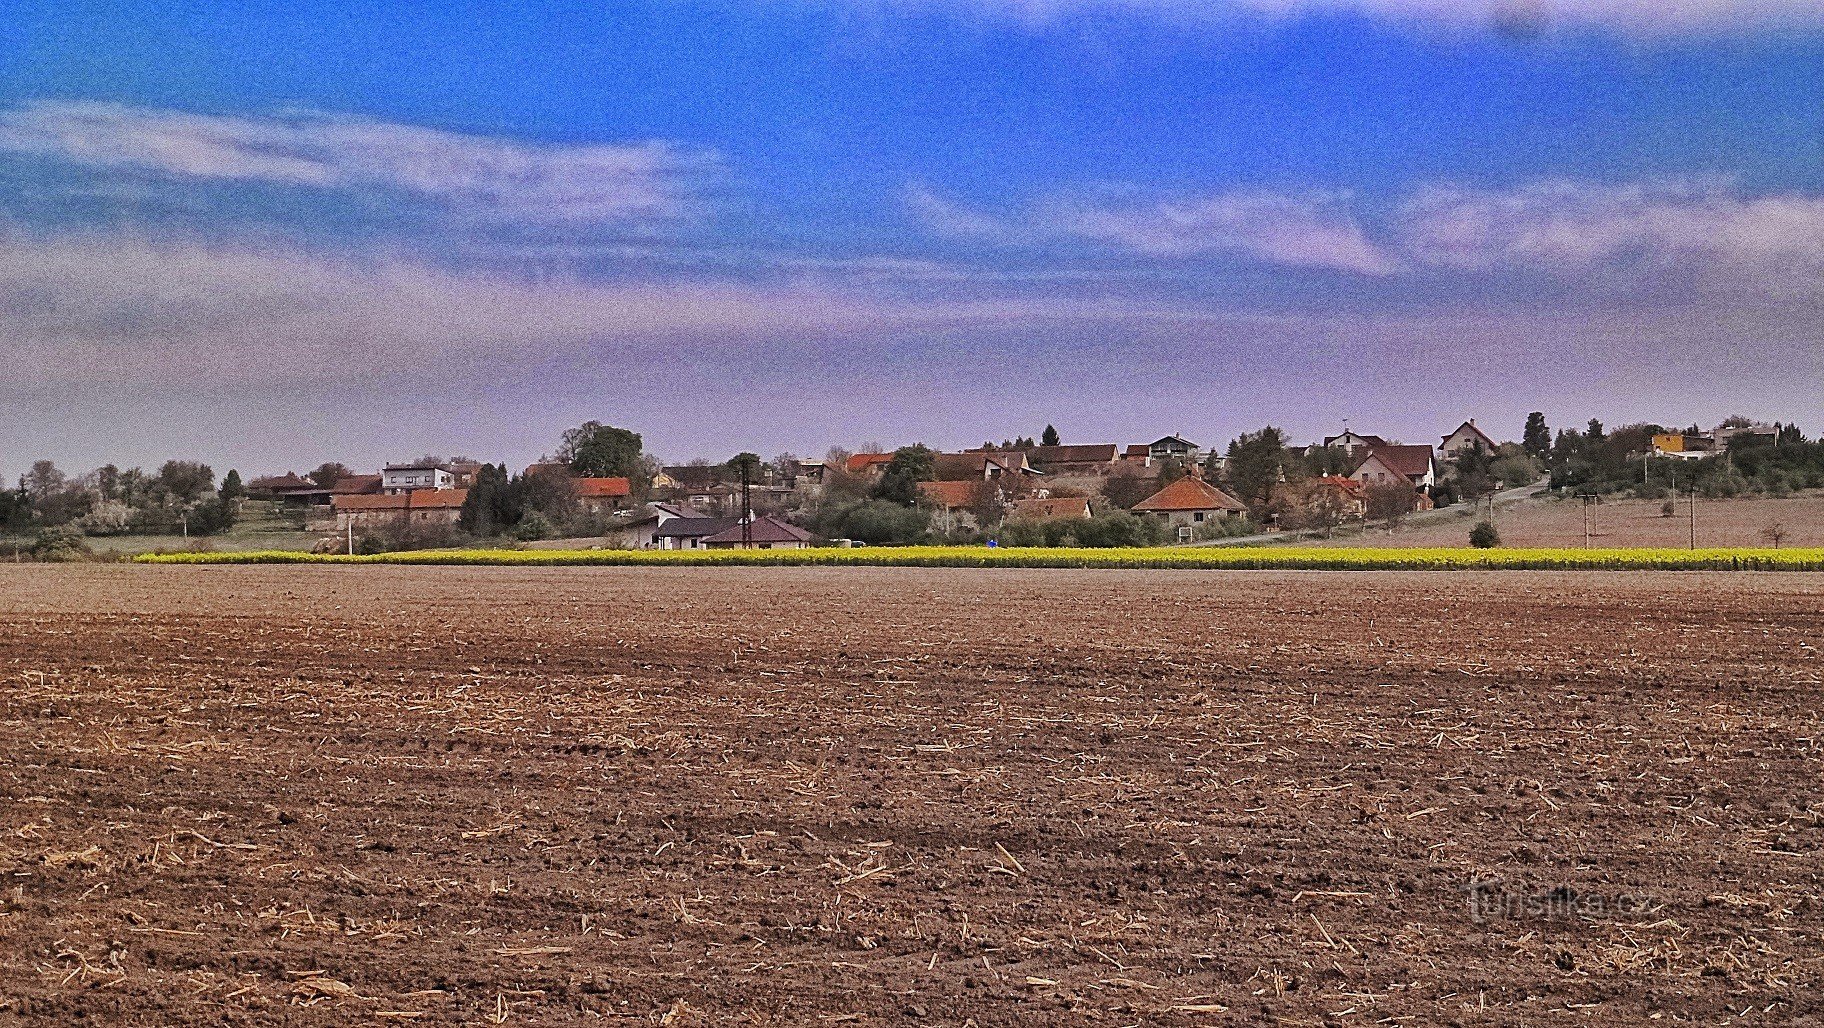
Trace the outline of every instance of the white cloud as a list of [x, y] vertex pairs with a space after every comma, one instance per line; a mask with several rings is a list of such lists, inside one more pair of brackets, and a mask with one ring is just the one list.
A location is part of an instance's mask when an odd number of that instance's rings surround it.
[[1395, 263], [1374, 244], [1338, 196], [1238, 190], [1185, 199], [1114, 200], [1057, 196], [1019, 215], [1003, 217], [977, 212], [916, 184], [908, 190], [908, 207], [925, 225], [939, 234], [1014, 246], [1064, 238], [1089, 242], [1122, 252], [1169, 261], [1225, 254], [1280, 267], [1327, 269], [1371, 276], [1390, 274]]
[[158, 240], [116, 232], [37, 236], [0, 226], [0, 330], [10, 370], [0, 389], [111, 384], [134, 390], [200, 384], [348, 381], [404, 374], [436, 379], [495, 362], [632, 362], [645, 369], [686, 355], [775, 346], [865, 347], [895, 333], [1018, 323], [1025, 319], [1110, 317], [1109, 308], [1065, 299], [950, 298], [919, 289], [921, 267], [886, 262], [869, 273], [805, 271], [769, 283], [707, 278], [610, 282], [452, 270], [394, 256], [334, 257], [276, 244], [238, 246], [183, 240]]
[[1384, 275], [1394, 271], [1394, 263], [1369, 240], [1358, 223], [1334, 197], [1290, 195], [1265, 191], [1235, 191], [1195, 199], [1126, 206], [1059, 204], [1050, 209], [1048, 220], [1061, 231], [1151, 257], [1181, 258], [1220, 253], [1236, 254], [1273, 265], [1334, 270], [1366, 275]]
[[1770, 270], [1824, 267], [1824, 198], [1790, 193], [1749, 197], [1727, 182], [1604, 185], [1567, 181], [1547, 181], [1505, 191], [1434, 187], [1419, 192], [1404, 212], [1405, 249], [1418, 261], [1465, 270], [1490, 270], [1515, 266], [1575, 272], [1598, 268], [1693, 266], [1713, 270]]
[[607, 223], [672, 219], [690, 211], [692, 184], [714, 166], [714, 158], [661, 141], [591, 146], [527, 143], [360, 118], [313, 113], [269, 117], [205, 115], [107, 104], [46, 102], [0, 113], [0, 150], [47, 157], [79, 165], [187, 180], [257, 183], [317, 189], [381, 191], [421, 198], [469, 215], [543, 223]]
[[1402, 24], [1483, 27], [1528, 33], [1560, 29], [1600, 29], [1647, 36], [1815, 28], [1824, 24], [1824, 0], [841, 0], [850, 8], [949, 12], [972, 17], [996, 17], [1039, 27], [1077, 16], [1110, 14], [1145, 17], [1191, 25], [1224, 23], [1249, 18], [1282, 20], [1302, 17], [1336, 15], [1368, 17]]

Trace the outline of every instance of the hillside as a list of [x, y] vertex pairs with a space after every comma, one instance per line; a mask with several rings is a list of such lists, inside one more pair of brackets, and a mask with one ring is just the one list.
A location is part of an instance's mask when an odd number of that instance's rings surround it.
[[[1768, 546], [1761, 532], [1775, 523], [1787, 529], [1782, 546], [1824, 546], [1824, 492], [1811, 491], [1786, 498], [1756, 497], [1697, 501], [1698, 546]], [[1687, 500], [1679, 498], [1675, 517], [1662, 516], [1663, 501], [1609, 498], [1592, 509], [1595, 527], [1591, 544], [1600, 547], [1685, 547], [1689, 542]], [[1581, 501], [1535, 497], [1500, 506], [1497, 521], [1503, 544], [1520, 547], [1582, 547], [1585, 543], [1584, 526], [1585, 510]], [[1463, 546], [1475, 518], [1470, 508], [1462, 505], [1415, 517], [1411, 523], [1392, 533], [1377, 529], [1327, 540], [1301, 540], [1301, 544], [1368, 546]]]

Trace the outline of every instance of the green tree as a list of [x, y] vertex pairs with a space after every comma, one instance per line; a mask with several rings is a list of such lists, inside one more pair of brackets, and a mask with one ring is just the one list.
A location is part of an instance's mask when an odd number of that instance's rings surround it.
[[343, 479], [351, 476], [355, 473], [347, 466], [339, 462], [325, 462], [310, 472], [306, 476], [322, 488], [331, 488]]
[[231, 502], [236, 501], [244, 497], [246, 491], [243, 482], [236, 469], [231, 469], [224, 477], [218, 490], [218, 495], [222, 500]]
[[558, 453], [559, 460], [569, 465], [572, 472], [580, 477], [638, 477], [646, 467], [642, 462], [643, 440], [639, 433], [593, 421], [589, 421], [564, 433]]
[[898, 448], [872, 492], [873, 498], [904, 506], [914, 506], [918, 499], [917, 483], [931, 480], [935, 473], [935, 451], [921, 443]]
[[1041, 436], [1041, 445], [1048, 447], [1054, 447], [1060, 445], [1060, 437], [1056, 428], [1052, 424], [1047, 424]]
[[458, 525], [463, 531], [476, 536], [485, 537], [497, 535], [518, 520], [516, 512], [512, 511], [508, 492], [510, 485], [505, 465], [483, 465], [477, 472], [466, 496], [459, 515]]
[[1492, 548], [1500, 545], [1500, 538], [1497, 529], [1491, 522], [1484, 520], [1477, 523], [1471, 530], [1469, 534], [1469, 543], [1476, 548]]
[[214, 473], [207, 464], [192, 461], [170, 460], [162, 465], [157, 476], [157, 484], [176, 505], [184, 506], [196, 503], [214, 488]]
[[731, 458], [726, 465], [735, 481], [745, 480], [751, 483], [760, 481], [764, 461], [755, 453], [743, 451]]
[[1252, 508], [1264, 508], [1270, 500], [1272, 492], [1289, 463], [1284, 433], [1276, 427], [1267, 426], [1256, 432], [1244, 434], [1229, 444], [1226, 454], [1225, 471], [1228, 483], [1236, 496]]
[[1552, 447], [1552, 437], [1543, 412], [1532, 412], [1527, 417], [1523, 433], [1522, 445], [1528, 455], [1542, 459], [1548, 455]]

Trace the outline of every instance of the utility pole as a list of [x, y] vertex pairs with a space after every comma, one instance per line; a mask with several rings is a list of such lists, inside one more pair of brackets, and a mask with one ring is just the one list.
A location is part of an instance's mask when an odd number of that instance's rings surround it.
[[1696, 490], [1694, 480], [1689, 493], [1688, 511], [1689, 515], [1689, 547], [1694, 551], [1697, 547], [1697, 538], [1695, 514]]
[[742, 510], [742, 549], [752, 549], [752, 515], [750, 487], [751, 483], [751, 462], [743, 460], [741, 464]]

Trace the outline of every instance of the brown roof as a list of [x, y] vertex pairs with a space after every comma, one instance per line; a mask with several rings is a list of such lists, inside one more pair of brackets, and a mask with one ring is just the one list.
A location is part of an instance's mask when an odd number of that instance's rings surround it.
[[1388, 445], [1385, 439], [1380, 436], [1354, 432], [1347, 433], [1326, 437], [1323, 444], [1326, 448], [1347, 437], [1352, 437], [1361, 441], [1359, 445], [1366, 445], [1376, 447]]
[[1150, 447], [1146, 444], [1131, 444], [1126, 447], [1124, 456], [1130, 458], [1146, 458], [1150, 457]]
[[379, 492], [382, 486], [383, 476], [378, 474], [371, 475], [347, 475], [337, 480], [331, 489], [332, 495], [359, 495]]
[[959, 508], [969, 506], [976, 501], [978, 482], [971, 480], [964, 481], [942, 481], [920, 482], [917, 486], [920, 497], [937, 506], [945, 508]]
[[1490, 437], [1476, 426], [1473, 420], [1467, 420], [1448, 434], [1441, 438], [1446, 441], [1458, 433], [1466, 429], [1478, 436], [1487, 446], [1491, 451], [1498, 446]]
[[[812, 537], [808, 532], [770, 516], [764, 516], [755, 519], [748, 527], [747, 540], [755, 543], [808, 542]], [[723, 531], [701, 539], [703, 545], [733, 544], [738, 546], [744, 541], [742, 527], [739, 523]]]
[[1111, 463], [1117, 459], [1118, 449], [1117, 444], [1075, 444], [1073, 445], [1041, 446], [1029, 448], [1026, 452], [1027, 459], [1035, 464], [1068, 463]]
[[1009, 517], [1014, 519], [1039, 520], [1058, 518], [1083, 518], [1089, 516], [1088, 500], [1082, 497], [1055, 497], [1051, 498], [1016, 500], [1011, 506]]
[[998, 466], [1004, 473], [1018, 473], [1032, 470], [1025, 454], [1019, 451], [972, 451], [960, 453], [940, 453], [933, 456], [933, 478], [939, 481], [955, 481], [988, 478], [990, 465]]
[[1416, 445], [1386, 445], [1372, 448], [1362, 462], [1358, 463], [1355, 470], [1359, 470], [1368, 460], [1378, 458], [1381, 463], [1396, 473], [1411, 479], [1420, 479], [1433, 470], [1434, 452], [1430, 445]]
[[605, 477], [601, 478], [579, 478], [575, 480], [576, 495], [581, 498], [619, 498], [629, 496], [631, 491], [629, 478], [624, 477]]
[[1175, 481], [1134, 506], [1133, 511], [1162, 512], [1208, 510], [1244, 511], [1244, 505], [1223, 491], [1196, 477], [1188, 476]]
[[332, 495], [332, 508], [338, 512], [374, 511], [415, 509], [423, 510], [460, 508], [466, 499], [468, 489], [418, 489], [407, 495]]
[[287, 473], [283, 475], [256, 478], [247, 485], [251, 489], [261, 491], [277, 491], [310, 490], [320, 488], [314, 480], [302, 477], [294, 473]]

